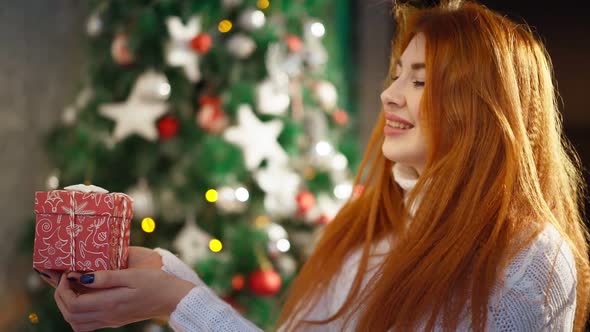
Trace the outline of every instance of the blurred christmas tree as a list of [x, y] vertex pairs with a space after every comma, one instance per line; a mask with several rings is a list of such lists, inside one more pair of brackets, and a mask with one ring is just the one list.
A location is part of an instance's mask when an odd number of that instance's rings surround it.
[[[116, 192], [124, 192], [133, 197], [135, 214], [131, 245], [167, 248], [179, 254], [224, 299], [261, 328], [271, 329], [280, 308], [278, 300], [312, 249], [318, 235], [353, 191], [351, 174], [357, 163], [356, 138], [350, 133], [348, 100], [339, 97], [348, 95], [344, 77], [347, 59], [347, 3], [325, 0], [161, 0], [93, 1], [87, 27], [90, 49], [89, 67], [85, 86], [75, 103], [64, 111], [61, 124], [49, 136], [46, 147], [57, 169], [48, 179], [48, 190], [78, 183], [92, 183]], [[32, 306], [28, 326], [32, 331], [69, 331], [53, 301], [51, 289], [31, 282]], [[164, 330], [163, 322], [145, 322], [118, 329], [122, 331]]]

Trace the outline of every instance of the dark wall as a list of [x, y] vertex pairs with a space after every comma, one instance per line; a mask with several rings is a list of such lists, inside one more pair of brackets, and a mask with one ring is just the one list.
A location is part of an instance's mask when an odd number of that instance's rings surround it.
[[22, 310], [28, 310], [23, 296], [28, 278], [33, 274], [31, 262], [18, 260], [17, 241], [22, 233], [26, 231], [23, 225], [32, 215], [34, 190], [44, 189], [49, 166], [42, 148], [42, 134], [59, 121], [62, 110], [73, 100], [82, 76], [83, 60], [83, 32], [85, 18], [82, 1], [74, 0], [2, 0], [0, 7], [0, 213], [0, 320], [0, 331], [19, 331], [10, 325], [12, 320], [24, 318]]
[[[565, 133], [578, 152], [585, 168], [590, 165], [590, 115], [589, 111], [590, 83], [590, 22], [585, 2], [568, 0], [550, 3], [551, 5], [539, 5], [543, 2], [529, 0], [525, 1], [497, 1], [480, 1], [490, 8], [501, 12], [518, 21], [529, 23], [543, 40], [552, 60], [558, 89], [561, 99], [560, 111], [562, 111]], [[590, 183], [590, 173], [585, 169], [584, 174], [586, 183]], [[590, 213], [590, 205], [586, 203], [586, 211]]]

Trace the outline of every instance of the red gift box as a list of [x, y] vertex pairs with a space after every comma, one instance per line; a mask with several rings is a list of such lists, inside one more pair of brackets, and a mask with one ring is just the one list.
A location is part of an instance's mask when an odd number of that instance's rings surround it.
[[58, 190], [46, 192], [35, 192], [35, 211], [36, 217], [33, 268], [85, 272], [101, 270], [114, 270], [127, 268], [130, 233], [130, 222], [133, 215], [132, 199], [127, 195], [120, 193], [105, 193]]

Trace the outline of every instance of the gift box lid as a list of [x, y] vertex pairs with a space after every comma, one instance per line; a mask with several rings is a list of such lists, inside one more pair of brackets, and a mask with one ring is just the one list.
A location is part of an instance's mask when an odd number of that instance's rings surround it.
[[132, 218], [133, 214], [133, 201], [131, 197], [122, 193], [87, 192], [76, 190], [54, 190], [52, 191], [40, 191], [35, 193], [35, 200], [34, 209], [36, 214], [62, 214], [69, 215], [73, 213], [76, 215], [95, 215], [115, 217], [122, 217], [128, 219]]

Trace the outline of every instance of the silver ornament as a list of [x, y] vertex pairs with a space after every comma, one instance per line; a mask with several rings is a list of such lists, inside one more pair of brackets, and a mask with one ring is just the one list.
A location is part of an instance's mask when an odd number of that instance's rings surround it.
[[151, 189], [150, 189], [146, 179], [142, 178], [135, 187], [131, 188], [128, 192], [128, 194], [133, 200], [134, 216], [140, 219], [147, 217], [153, 217], [155, 212], [153, 195]]
[[328, 123], [325, 114], [318, 110], [314, 109], [310, 109], [304, 113], [303, 122], [304, 129], [311, 142], [318, 142], [322, 140], [327, 136], [328, 132]]
[[159, 211], [162, 215], [163, 220], [167, 222], [182, 222], [184, 219], [184, 207], [180, 203], [173, 190], [167, 188], [159, 192], [158, 195]]
[[171, 87], [166, 76], [162, 73], [159, 73], [153, 70], [148, 70], [141, 75], [137, 80], [134, 85], [131, 95], [134, 98], [146, 101], [150, 100], [157, 101], [166, 101], [170, 95]]
[[46, 181], [46, 186], [47, 190], [54, 190], [58, 189], [60, 185], [59, 176], [59, 171], [58, 169], [54, 169], [48, 177]]
[[269, 239], [269, 240], [273, 241], [277, 241], [281, 239], [286, 239], [288, 235], [285, 229], [280, 225], [276, 223], [269, 223], [266, 228], [266, 232]]
[[323, 108], [328, 111], [332, 111], [336, 108], [338, 99], [338, 94], [336, 89], [334, 85], [327, 81], [321, 81], [316, 83], [313, 87], [313, 91], [314, 95], [321, 106]]
[[234, 188], [229, 186], [225, 186], [217, 189], [218, 196], [215, 204], [222, 212], [227, 213], [239, 213], [244, 211], [247, 207], [245, 202], [248, 200], [248, 196], [242, 191], [246, 189], [242, 187]]
[[304, 57], [307, 63], [314, 69], [319, 69], [328, 61], [328, 54], [320, 39], [325, 35], [325, 26], [320, 22], [315, 20], [311, 20], [305, 23], [304, 30], [303, 41], [305, 46]]
[[[296, 198], [301, 181], [300, 175], [285, 165], [272, 163], [265, 168], [260, 169], [256, 171], [255, 178], [259, 186], [265, 193], [264, 203], [265, 211], [274, 217], [280, 218], [292, 216], [297, 210]], [[281, 186], [276, 184], [281, 182]]]
[[297, 264], [295, 260], [292, 256], [288, 255], [281, 255], [278, 260], [277, 262], [277, 266], [278, 270], [284, 274], [288, 275], [292, 275], [296, 272]]
[[243, 11], [240, 15], [238, 19], [239, 25], [244, 29], [248, 31], [253, 31], [259, 29], [266, 24], [266, 18], [265, 14], [261, 11], [256, 9], [251, 9], [251, 8]]
[[240, 6], [243, 2], [243, 0], [222, 0], [222, 4], [225, 9], [231, 9]]
[[38, 290], [42, 287], [44, 283], [40, 276], [36, 273], [30, 273], [27, 278], [26, 283], [28, 290], [34, 291]]
[[64, 124], [69, 126], [74, 124], [77, 118], [77, 114], [78, 112], [77, 108], [73, 107], [74, 106], [69, 106], [64, 109], [64, 110], [62, 114], [62, 121]]
[[228, 50], [230, 53], [238, 58], [243, 59], [247, 58], [253, 53], [256, 48], [256, 44], [253, 39], [249, 37], [242, 33], [239, 33], [234, 35], [228, 40], [227, 45]]
[[93, 37], [97, 36], [102, 32], [103, 28], [103, 23], [101, 18], [99, 14], [97, 13], [93, 13], [88, 19], [86, 23], [86, 31], [89, 36]]
[[186, 219], [185, 225], [174, 240], [173, 244], [174, 248], [178, 251], [181, 259], [187, 264], [191, 266], [208, 256], [210, 254], [209, 243], [212, 238], [210, 235], [198, 227], [193, 213], [189, 213]]
[[288, 91], [288, 87], [284, 87], [276, 84], [274, 80], [268, 79], [256, 86], [256, 104], [257, 111], [263, 114], [276, 115], [284, 115], [288, 109], [291, 101]]

